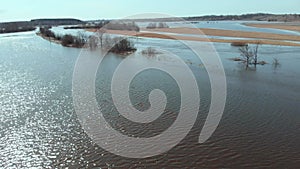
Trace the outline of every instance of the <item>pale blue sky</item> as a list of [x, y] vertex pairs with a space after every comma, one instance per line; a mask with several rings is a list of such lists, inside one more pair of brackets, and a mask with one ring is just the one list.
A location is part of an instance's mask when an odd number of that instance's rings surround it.
[[300, 13], [300, 0], [167, 0], [147, 0], [149, 1], [141, 0], [53, 0], [49, 1], [33, 0], [2, 0], [0, 8], [0, 22], [6, 21], [27, 20], [38, 18], [42, 18], [71, 17], [85, 20], [94, 19], [104, 19], [121, 18], [136, 14], [145, 13], [163, 13], [178, 16], [190, 16], [209, 15], [214, 14], [219, 15], [253, 13], [263, 12], [264, 13]]

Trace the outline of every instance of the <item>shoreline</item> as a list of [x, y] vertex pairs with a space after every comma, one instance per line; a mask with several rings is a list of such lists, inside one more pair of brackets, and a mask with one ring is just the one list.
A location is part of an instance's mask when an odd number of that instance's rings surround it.
[[67, 45], [63, 45], [61, 40], [58, 40], [52, 37], [48, 37], [40, 33], [36, 33], [37, 36], [39, 36], [48, 41], [51, 42], [61, 45], [65, 47], [78, 48], [88, 48], [86, 47], [88, 46], [84, 45], [81, 47], [74, 46], [74, 44]]
[[61, 46], [61, 41], [54, 39], [56, 38], [51, 37], [47, 37], [40, 33], [36, 33], [37, 36], [39, 36], [48, 41], [53, 42], [57, 44], [60, 44]]

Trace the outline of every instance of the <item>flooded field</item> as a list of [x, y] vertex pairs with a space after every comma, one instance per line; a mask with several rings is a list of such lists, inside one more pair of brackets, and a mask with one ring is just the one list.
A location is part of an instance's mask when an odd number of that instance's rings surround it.
[[[72, 85], [73, 71], [78, 57], [82, 51], [75, 48], [68, 48], [45, 40], [32, 32], [25, 33], [5, 34], [0, 35], [0, 155], [0, 168], [34, 167], [39, 168], [67, 167], [72, 168], [90, 168], [94, 167], [109, 168], [188, 168], [196, 167], [203, 168], [255, 168], [259, 167], [272, 168], [297, 168], [300, 164], [300, 104], [300, 56], [300, 48], [268, 45], [261, 45], [259, 49], [260, 59], [269, 63], [254, 70], [246, 70], [243, 64], [229, 60], [240, 55], [238, 48], [226, 43], [217, 43], [213, 44], [223, 64], [227, 81], [227, 98], [225, 110], [221, 121], [216, 131], [208, 141], [202, 144], [198, 144], [198, 138], [208, 113], [211, 97], [211, 88], [207, 72], [201, 60], [187, 47], [178, 41], [146, 38], [132, 38], [138, 51], [129, 56], [137, 64], [154, 61], [164, 63], [168, 66], [176, 66], [171, 56], [165, 55], [159, 55], [150, 58], [141, 54], [142, 50], [150, 46], [162, 50], [168, 51], [180, 57], [190, 68], [196, 78], [201, 98], [201, 104], [195, 125], [185, 139], [172, 149], [164, 154], [144, 159], [135, 159], [125, 158], [111, 154], [100, 147], [87, 136], [78, 120], [74, 108], [72, 96]], [[147, 70], [137, 75], [130, 85], [130, 98], [133, 105], [140, 110], [145, 110], [150, 107], [148, 97], [152, 89], [160, 89], [165, 92], [168, 102], [164, 113], [159, 119], [149, 124], [134, 123], [127, 121], [119, 114], [114, 105], [110, 91], [111, 79], [114, 71], [124, 58], [114, 54], [102, 56], [100, 51], [90, 51], [83, 49], [88, 54], [87, 57], [104, 57], [96, 79], [96, 97], [100, 107], [110, 125], [124, 134], [142, 137], [156, 135], [167, 129], [176, 119], [180, 107], [180, 91], [174, 79], [167, 74], [158, 70]], [[245, 26], [235, 22], [229, 22], [225, 29], [233, 27], [244, 30]], [[272, 65], [274, 57], [279, 60], [280, 65], [276, 66]], [[245, 30], [250, 30], [267, 31], [264, 29], [246, 27]], [[207, 42], [194, 42], [201, 45]], [[281, 30], [273, 30], [275, 34]]]

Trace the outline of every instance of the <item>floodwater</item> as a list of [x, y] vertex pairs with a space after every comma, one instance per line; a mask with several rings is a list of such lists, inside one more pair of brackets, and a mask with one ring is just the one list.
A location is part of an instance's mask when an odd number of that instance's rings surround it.
[[[66, 48], [36, 36], [34, 32], [7, 34], [0, 36], [0, 152], [0, 168], [51, 168], [55, 167], [86, 168], [100, 167], [105, 168], [296, 168], [300, 166], [300, 78], [300, 47], [290, 47], [262, 45], [259, 49], [260, 59], [270, 63], [263, 66], [259, 66], [254, 70], [245, 70], [245, 66], [229, 59], [240, 56], [237, 48], [224, 43], [215, 43], [214, 45], [222, 61], [227, 79], [227, 98], [225, 110], [221, 121], [216, 131], [208, 141], [202, 144], [198, 144], [198, 137], [208, 113], [211, 98], [210, 82], [206, 71], [200, 59], [182, 43], [172, 40], [132, 39], [139, 50], [134, 54], [130, 56], [136, 63], [150, 61], [164, 62], [168, 65], [175, 64], [170, 56], [158, 55], [153, 58], [149, 58], [140, 54], [141, 49], [150, 46], [169, 51], [177, 55], [188, 64], [197, 80], [201, 99], [201, 104], [195, 125], [185, 139], [169, 151], [160, 155], [143, 159], [133, 159], [121, 157], [107, 152], [90, 139], [81, 127], [74, 108], [72, 97], [72, 77], [75, 64], [82, 49]], [[112, 102], [110, 91], [110, 81], [114, 70], [124, 58], [113, 54], [105, 56], [97, 75], [96, 82], [96, 95], [98, 103], [110, 125], [121, 132], [132, 136], [147, 137], [156, 135], [167, 129], [176, 119], [180, 105], [180, 91], [174, 79], [167, 74], [158, 70], [147, 70], [137, 75], [130, 85], [130, 96], [133, 106], [142, 111], [150, 107], [148, 97], [151, 90], [158, 88], [165, 92], [168, 101], [165, 112], [159, 119], [150, 124], [140, 124], [127, 121], [119, 115]], [[100, 55], [99, 51], [87, 52], [91, 58]], [[277, 58], [281, 64], [277, 66], [272, 65], [273, 58]]]

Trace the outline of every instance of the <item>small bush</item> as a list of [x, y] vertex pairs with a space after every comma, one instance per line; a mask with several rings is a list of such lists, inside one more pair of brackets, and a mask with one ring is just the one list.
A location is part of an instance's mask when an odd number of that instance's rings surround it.
[[169, 28], [169, 27], [166, 23], [162, 22], [161, 21], [158, 25], [158, 28]]
[[233, 42], [232, 41], [231, 46], [236, 46], [240, 47], [244, 46], [248, 46], [249, 45], [245, 42]]
[[55, 36], [54, 31], [53, 33], [50, 29], [49, 31], [49, 28], [40, 28], [40, 33], [46, 37], [50, 37], [55, 38]]
[[153, 29], [157, 28], [157, 24], [155, 23], [149, 23], [147, 27], [145, 28], [149, 29]]
[[133, 52], [137, 50], [136, 49], [133, 44], [132, 42], [127, 39], [114, 38], [113, 40], [115, 45], [108, 51], [111, 52], [121, 54], [125, 54], [129, 52]]
[[239, 62], [244, 61], [242, 58], [230, 58], [230, 60]]
[[75, 43], [75, 40], [73, 36], [68, 34], [66, 35], [64, 35], [61, 40], [61, 44], [64, 46], [69, 46]]
[[263, 61], [258, 62], [259, 65], [264, 65], [268, 63], [264, 61]]
[[68, 35], [64, 35], [61, 39], [61, 43], [63, 46], [72, 47], [77, 47], [79, 48], [84, 46], [85, 44], [85, 39], [83, 37], [70, 35], [71, 34], [66, 34]]
[[148, 47], [148, 48], [142, 51], [143, 56], [144, 55], [151, 56], [151, 57], [156, 55], [161, 53], [159, 52], [153, 48], [152, 47]]

